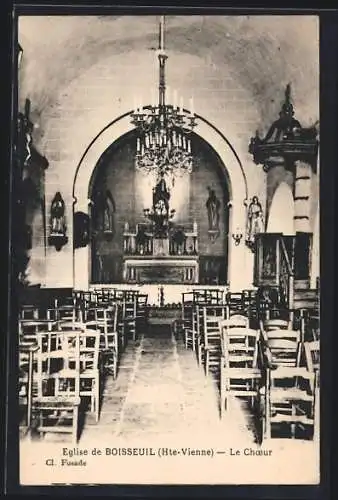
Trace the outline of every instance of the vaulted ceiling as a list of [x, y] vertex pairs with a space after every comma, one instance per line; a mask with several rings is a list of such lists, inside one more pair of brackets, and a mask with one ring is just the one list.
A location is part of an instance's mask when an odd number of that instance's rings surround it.
[[[317, 17], [304, 16], [208, 16], [166, 16], [166, 48], [169, 53], [184, 53], [199, 59], [201, 64], [218, 67], [221, 77], [232, 74], [251, 95], [264, 121], [277, 118], [283, 91], [289, 81], [292, 85], [292, 95], [296, 110], [296, 116], [302, 122], [313, 122], [319, 119], [319, 34]], [[62, 16], [36, 17], [24, 16], [19, 19], [19, 41], [24, 50], [20, 81], [20, 97], [31, 97], [33, 107], [32, 112], [37, 116], [43, 115], [45, 109], [53, 103], [62, 90], [99, 61], [104, 60], [115, 54], [119, 55], [133, 52], [141, 55], [157, 48], [159, 18], [155, 16]], [[182, 68], [182, 74], [188, 73], [190, 68]]]

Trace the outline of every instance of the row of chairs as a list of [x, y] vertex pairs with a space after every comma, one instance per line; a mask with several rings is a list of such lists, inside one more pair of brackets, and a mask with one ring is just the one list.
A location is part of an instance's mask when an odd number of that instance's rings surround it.
[[75, 443], [79, 437], [79, 409], [86, 411], [88, 407], [95, 417], [95, 421], [99, 422], [100, 398], [106, 376], [111, 375], [116, 378], [120, 359], [129, 339], [135, 340], [139, 331], [146, 323], [146, 297], [127, 291], [118, 297], [111, 295], [108, 299], [95, 292], [78, 292], [68, 299], [56, 300], [53, 307], [39, 308], [26, 306], [22, 309], [19, 321], [20, 372], [19, 385], [20, 402], [27, 408], [27, 424], [30, 429], [33, 415], [36, 430], [40, 433], [51, 432], [70, 432]]
[[200, 295], [192, 293], [183, 295], [182, 306], [182, 325], [186, 347], [191, 348], [196, 352], [198, 363], [202, 365], [206, 374], [214, 373], [219, 383], [221, 414], [226, 410], [229, 396], [243, 396], [249, 400], [262, 425], [262, 439], [271, 437], [271, 428], [274, 423], [291, 423], [292, 437], [297, 423], [305, 426], [310, 425], [316, 433], [318, 425], [319, 382], [319, 338], [309, 334], [305, 335], [304, 324], [305, 315], [299, 315], [298, 330], [294, 329], [294, 316], [290, 314], [286, 319], [266, 314], [259, 316], [250, 314], [248, 308], [243, 307], [243, 297], [234, 307], [229, 297], [218, 297], [214, 295], [211, 300], [207, 291], [201, 301]]
[[320, 330], [318, 310], [309, 310], [305, 309], [291, 310], [282, 309], [272, 305], [261, 297], [258, 290], [244, 290], [239, 293], [228, 292], [218, 289], [199, 289], [182, 293], [182, 310], [181, 319], [175, 327], [176, 328], [184, 331], [186, 348], [190, 347], [198, 352], [198, 359], [201, 360], [201, 352], [198, 351], [198, 341], [201, 318], [198, 312], [202, 306], [216, 305], [228, 307], [228, 312], [243, 314], [249, 318], [250, 327], [257, 329], [262, 319], [266, 320], [273, 319], [282, 319], [288, 322], [289, 328], [299, 329], [302, 334], [302, 339], [310, 341], [319, 340], [319, 332]]

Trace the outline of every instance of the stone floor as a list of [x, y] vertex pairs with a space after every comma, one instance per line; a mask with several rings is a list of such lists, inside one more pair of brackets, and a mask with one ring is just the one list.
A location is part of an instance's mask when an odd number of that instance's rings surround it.
[[181, 339], [175, 340], [167, 326], [153, 326], [135, 343], [130, 342], [122, 358], [117, 379], [108, 379], [105, 385], [99, 424], [95, 424], [90, 414], [87, 414], [80, 442], [91, 440], [93, 436], [103, 433], [125, 438], [139, 437], [143, 438], [167, 435], [174, 437], [184, 434], [186, 438], [196, 436], [196, 433], [207, 433], [210, 439], [211, 430], [219, 438], [220, 433], [230, 433], [239, 437], [247, 443], [252, 444], [255, 440], [255, 430], [248, 413], [243, 408], [245, 404], [235, 400], [229, 413], [221, 422], [219, 415], [218, 400], [218, 392], [214, 378], [205, 376], [203, 368], [198, 365], [194, 353], [190, 350], [186, 350]]
[[[68, 438], [61, 441], [51, 434], [41, 441], [22, 440], [20, 446], [22, 484], [78, 483], [167, 484], [313, 484], [319, 480], [319, 445], [310, 441], [283, 439], [272, 439], [261, 448], [257, 443], [256, 426], [245, 402], [234, 397], [224, 417], [219, 419], [218, 390], [213, 376], [206, 377], [193, 352], [185, 349], [182, 339], [175, 339], [166, 325], [153, 325], [135, 342], [130, 341], [121, 359], [117, 380], [107, 378], [103, 392], [100, 419], [97, 424], [88, 412], [83, 423], [79, 442], [76, 448], [71, 445]], [[65, 448], [74, 451], [76, 461], [78, 450], [88, 450], [86, 466], [61, 466]], [[153, 450], [157, 457], [121, 456], [111, 456], [108, 449], [113, 449], [115, 453], [130, 447]], [[187, 455], [187, 450], [209, 450], [213, 460], [204, 456]], [[177, 450], [178, 456], [161, 456], [163, 450]], [[55, 457], [53, 467], [46, 465], [45, 457]], [[256, 455], [267, 449], [268, 456]], [[96, 450], [100, 450], [101, 456], [97, 456]]]

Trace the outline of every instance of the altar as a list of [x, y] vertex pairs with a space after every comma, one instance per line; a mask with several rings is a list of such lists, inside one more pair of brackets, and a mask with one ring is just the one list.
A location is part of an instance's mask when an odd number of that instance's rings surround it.
[[144, 209], [144, 218], [149, 222], [139, 222], [133, 228], [127, 221], [124, 226], [123, 241], [123, 282], [127, 283], [164, 284], [197, 284], [199, 280], [198, 233], [196, 221], [176, 224], [173, 220], [176, 210], [169, 207], [170, 193], [162, 172], [156, 185], [153, 189], [152, 209]]
[[148, 257], [136, 256], [125, 258], [123, 268], [123, 281], [127, 283], [145, 283], [143, 284], [157, 283], [170, 284], [168, 283], [197, 284], [199, 279], [198, 272], [199, 268], [198, 257], [192, 258], [187, 256], [183, 256], [179, 258], [172, 257], [162, 258], [155, 258], [149, 259]]
[[134, 232], [130, 230], [127, 225], [124, 234], [123, 279], [124, 283], [172, 283], [195, 284], [199, 282], [199, 261], [197, 243], [197, 228], [193, 227], [185, 231], [181, 228], [179, 234], [177, 230], [169, 232], [167, 236], [158, 238], [150, 228], [143, 224], [137, 224]]

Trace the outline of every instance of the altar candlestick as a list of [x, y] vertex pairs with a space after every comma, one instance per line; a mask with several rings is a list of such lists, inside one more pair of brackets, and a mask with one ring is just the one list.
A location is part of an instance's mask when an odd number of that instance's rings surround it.
[[180, 100], [180, 107], [182, 114], [183, 112], [183, 97], [181, 97]]
[[173, 107], [176, 108], [177, 106], [177, 92], [178, 91], [174, 90], [173, 97]]

